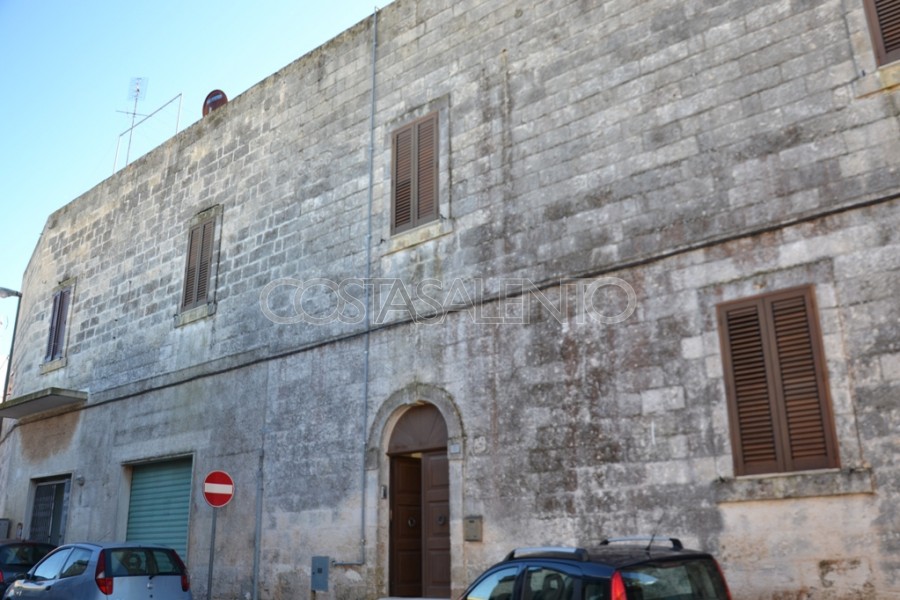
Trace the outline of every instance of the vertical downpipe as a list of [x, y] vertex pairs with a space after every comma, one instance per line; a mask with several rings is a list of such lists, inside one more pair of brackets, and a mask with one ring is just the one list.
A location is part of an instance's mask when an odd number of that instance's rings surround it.
[[252, 587], [253, 589], [252, 600], [258, 600], [261, 541], [264, 483], [263, 476], [264, 472], [265, 442], [266, 428], [265, 415], [263, 419], [262, 446], [259, 455], [259, 460], [257, 478], [256, 505], [256, 520], [254, 536], [254, 545], [252, 575]]
[[268, 408], [269, 398], [267, 394], [263, 407], [260, 437], [260, 446], [258, 459], [257, 482], [255, 505], [255, 523], [252, 574], [252, 600], [258, 600], [260, 583], [259, 579], [263, 512], [264, 492], [264, 470], [268, 429]]
[[368, 154], [368, 174], [367, 227], [365, 260], [366, 264], [364, 286], [364, 366], [362, 400], [363, 408], [362, 425], [361, 474], [360, 478], [361, 492], [360, 537], [360, 559], [355, 562], [333, 562], [333, 566], [362, 566], [366, 564], [366, 455], [368, 416], [368, 396], [369, 388], [371, 320], [370, 315], [370, 294], [372, 243], [372, 212], [374, 196], [374, 151], [376, 104], [376, 83], [377, 35], [377, 7], [375, 7], [372, 17], [373, 27], [370, 121], [370, 136]]

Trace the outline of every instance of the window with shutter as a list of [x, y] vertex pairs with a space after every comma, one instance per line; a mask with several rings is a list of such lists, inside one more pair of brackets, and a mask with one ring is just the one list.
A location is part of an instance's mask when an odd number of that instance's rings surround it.
[[209, 288], [215, 226], [215, 218], [213, 217], [193, 226], [190, 230], [189, 235], [188, 251], [184, 281], [184, 287], [181, 305], [182, 311], [206, 304]]
[[49, 362], [57, 360], [64, 356], [64, 348], [65, 334], [68, 315], [72, 292], [72, 287], [65, 287], [54, 293], [50, 329], [48, 339], [47, 348], [44, 361]]
[[870, 32], [872, 39], [877, 65], [883, 65], [900, 60], [900, 0], [863, 0]]
[[736, 475], [747, 475], [838, 467], [839, 463], [832, 411], [827, 388], [826, 371], [812, 288], [807, 286], [723, 304], [717, 308]]
[[392, 210], [391, 233], [400, 233], [438, 218], [438, 116], [434, 113], [407, 125], [394, 132], [392, 144]]

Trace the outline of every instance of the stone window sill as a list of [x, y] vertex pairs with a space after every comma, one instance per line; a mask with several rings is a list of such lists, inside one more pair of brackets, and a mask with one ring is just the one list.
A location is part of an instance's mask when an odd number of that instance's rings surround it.
[[874, 72], [862, 76], [856, 83], [856, 93], [858, 98], [869, 96], [880, 92], [884, 92], [900, 88], [900, 60], [881, 67]]
[[175, 326], [180, 327], [215, 314], [216, 310], [216, 305], [215, 302], [202, 305], [175, 315]]
[[67, 364], [67, 357], [63, 357], [58, 359], [44, 363], [40, 364], [40, 373], [44, 374], [64, 368]]
[[867, 467], [852, 467], [848, 468], [742, 477], [730, 479], [720, 479], [713, 484], [717, 503], [788, 499], [859, 494], [872, 494], [875, 490], [874, 478], [871, 469]]
[[422, 243], [445, 235], [451, 233], [453, 228], [449, 219], [439, 218], [439, 220], [431, 222], [414, 229], [393, 236], [388, 242], [388, 247], [385, 254], [391, 254], [417, 245]]

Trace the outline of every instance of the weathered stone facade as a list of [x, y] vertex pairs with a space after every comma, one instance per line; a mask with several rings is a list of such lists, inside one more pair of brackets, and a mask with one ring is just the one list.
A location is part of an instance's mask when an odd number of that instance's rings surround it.
[[[236, 498], [218, 514], [215, 598], [309, 598], [311, 557], [330, 557], [329, 590], [315, 596], [346, 599], [387, 597], [390, 571], [389, 440], [399, 418], [417, 402], [436, 405], [448, 426], [451, 579], [454, 597], [475, 574], [517, 545], [597, 543], [603, 537], [663, 531], [720, 556], [735, 598], [900, 598], [900, 481], [895, 440], [900, 422], [900, 96], [897, 65], [875, 69], [862, 3], [842, 1], [695, 2], [399, 0], [256, 86], [49, 217], [26, 274], [12, 374], [13, 399], [48, 387], [87, 391], [88, 401], [4, 422], [0, 447], [0, 516], [29, 525], [35, 480], [71, 476], [65, 540], [124, 538], [134, 466], [186, 455], [194, 461], [187, 557], [196, 594], [205, 593], [211, 517], [200, 490], [204, 473], [224, 468], [236, 478]], [[716, 309], [718, 303], [801, 285], [814, 286], [840, 457], [839, 469], [735, 478]], [[439, 220], [401, 235], [391, 236], [391, 133], [404, 124], [434, 112], [439, 122]], [[189, 226], [196, 215], [212, 209], [216, 229], [209, 307], [179, 315]], [[49, 366], [44, 361], [54, 288], [74, 281], [64, 360]], [[464, 520], [482, 517], [482, 541], [466, 541]], [[371, 282], [369, 322], [362, 318], [363, 280]]]

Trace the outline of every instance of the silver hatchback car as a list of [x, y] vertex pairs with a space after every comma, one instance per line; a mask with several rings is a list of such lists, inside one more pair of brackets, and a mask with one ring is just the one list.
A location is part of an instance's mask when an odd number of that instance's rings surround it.
[[167, 547], [149, 544], [104, 542], [100, 543], [78, 543], [61, 546], [38, 562], [23, 578], [16, 581], [7, 589], [3, 600], [22, 600], [34, 598], [45, 600], [154, 600], [192, 600], [188, 572], [176, 551]]

